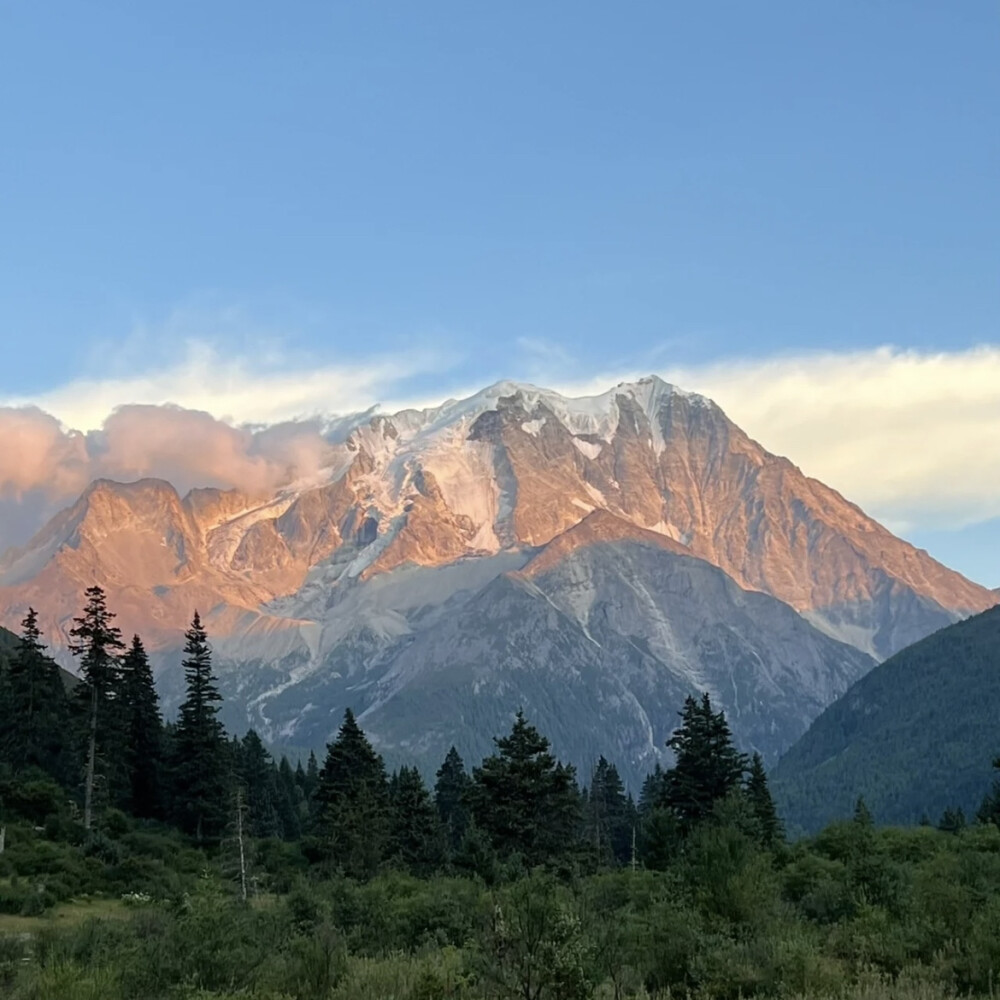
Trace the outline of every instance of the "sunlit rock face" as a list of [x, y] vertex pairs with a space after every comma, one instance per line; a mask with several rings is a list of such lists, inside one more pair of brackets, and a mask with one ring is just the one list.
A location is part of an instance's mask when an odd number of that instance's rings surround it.
[[844, 498], [751, 440], [712, 402], [650, 377], [591, 398], [570, 399], [530, 386], [506, 382], [433, 409], [361, 418], [331, 443], [329, 464], [320, 473], [262, 496], [200, 488], [182, 497], [165, 481], [96, 482], [27, 544], [0, 559], [0, 624], [16, 625], [30, 604], [38, 609], [51, 645], [60, 652], [87, 585], [102, 584], [125, 632], [140, 632], [157, 655], [164, 692], [176, 691], [180, 637], [196, 607], [209, 625], [234, 725], [255, 725], [273, 740], [312, 747], [326, 739], [347, 704], [355, 706], [388, 753], [443, 754], [452, 741], [476, 754], [517, 706], [533, 707], [553, 736], [582, 767], [591, 753], [611, 752], [635, 775], [660, 753], [684, 693], [709, 689], [729, 712], [741, 741], [772, 756], [789, 744], [818, 712], [873, 663], [945, 624], [995, 604], [999, 598], [898, 539]]

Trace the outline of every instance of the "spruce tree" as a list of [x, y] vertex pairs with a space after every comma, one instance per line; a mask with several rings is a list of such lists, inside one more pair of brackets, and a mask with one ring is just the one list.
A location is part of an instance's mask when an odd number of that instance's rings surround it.
[[305, 772], [305, 779], [303, 788], [304, 792], [308, 798], [313, 798], [319, 785], [319, 768], [317, 758], [315, 752], [311, 750], [308, 757], [307, 766]]
[[121, 692], [122, 712], [127, 740], [125, 753], [128, 773], [128, 793], [127, 808], [136, 816], [142, 818], [158, 818], [163, 814], [164, 792], [161, 781], [163, 769], [163, 727], [158, 698], [148, 657], [139, 635], [134, 635], [130, 646], [121, 663]]
[[657, 808], [663, 806], [667, 798], [666, 783], [666, 773], [658, 761], [654, 766], [654, 770], [647, 775], [642, 784], [637, 810], [640, 820]]
[[632, 833], [635, 820], [634, 807], [626, 795], [622, 781], [616, 768], [601, 755], [593, 772], [584, 807], [584, 841], [593, 852], [596, 863], [601, 866], [611, 866], [626, 863], [630, 860]]
[[852, 821], [859, 827], [869, 829], [873, 827], [873, 818], [863, 796], [859, 796], [856, 801]]
[[[990, 791], [984, 797], [977, 812], [977, 819], [979, 823], [986, 824], [990, 823], [1000, 827], [1000, 777], [993, 781]], [[1000, 756], [993, 760], [993, 769], [1000, 771]]]
[[122, 723], [116, 702], [119, 692], [120, 677], [119, 654], [124, 648], [120, 629], [112, 624], [116, 615], [107, 608], [106, 595], [100, 586], [92, 586], [85, 591], [86, 603], [82, 615], [74, 620], [74, 625], [70, 630], [70, 652], [80, 658], [82, 682], [77, 688], [77, 699], [85, 719], [84, 827], [89, 830], [92, 826], [95, 803], [95, 787], [99, 778], [104, 778], [111, 790], [117, 787], [123, 751]]
[[281, 835], [283, 839], [291, 841], [297, 840], [301, 835], [305, 817], [304, 812], [305, 799], [303, 790], [297, 778], [297, 773], [293, 771], [287, 757], [283, 755], [277, 768], [276, 784], [278, 792], [277, 808], [281, 829]]
[[456, 748], [452, 746], [436, 774], [435, 793], [434, 797], [437, 810], [444, 828], [451, 851], [456, 851], [463, 840], [469, 819], [466, 801], [470, 783], [463, 761]]
[[783, 827], [771, 796], [767, 776], [760, 753], [753, 753], [745, 789], [748, 802], [759, 826], [763, 845], [769, 848], [776, 846], [784, 839]]
[[948, 808], [943, 813], [939, 821], [937, 828], [943, 832], [954, 834], [958, 833], [967, 826], [965, 814], [960, 806], [956, 809]]
[[277, 776], [271, 756], [255, 730], [250, 729], [238, 744], [237, 759], [238, 778], [244, 790], [248, 831], [249, 835], [258, 838], [277, 837], [282, 832], [278, 809]]
[[306, 792], [306, 773], [301, 761], [300, 759], [297, 763], [293, 773], [294, 782], [304, 795]]
[[3, 737], [7, 745], [5, 757], [14, 768], [38, 767], [60, 781], [68, 777], [68, 765], [71, 753], [67, 730], [68, 706], [66, 693], [57, 664], [46, 654], [35, 610], [30, 607], [23, 621], [20, 640], [9, 660], [6, 694], [9, 718]]
[[374, 750], [357, 723], [352, 711], [348, 708], [335, 740], [327, 745], [327, 755], [319, 776], [315, 794], [318, 827], [329, 848], [331, 865], [354, 877], [367, 877], [373, 874], [385, 857], [388, 845], [390, 819], [387, 782], [383, 760]]
[[736, 750], [723, 712], [713, 713], [709, 696], [706, 692], [699, 701], [689, 695], [681, 712], [682, 724], [666, 743], [675, 753], [675, 766], [667, 772], [665, 781], [666, 805], [674, 811], [684, 828], [688, 830], [709, 815], [715, 803], [740, 786], [747, 766], [746, 757]]
[[447, 849], [445, 834], [439, 814], [418, 770], [404, 766], [394, 773], [389, 784], [389, 799], [391, 818], [389, 845], [389, 855], [413, 874], [427, 876], [441, 869], [445, 864]]
[[228, 747], [223, 727], [217, 716], [221, 699], [212, 671], [210, 647], [199, 614], [195, 612], [190, 629], [185, 634], [183, 669], [185, 673], [186, 697], [181, 705], [173, 741], [173, 805], [176, 821], [183, 830], [200, 841], [217, 839], [227, 823], [227, 771]]
[[12, 765], [9, 755], [12, 750], [11, 741], [5, 734], [13, 732], [13, 713], [10, 701], [9, 674], [8, 660], [4, 649], [0, 648], [0, 764]]
[[471, 811], [476, 824], [490, 839], [493, 846], [502, 858], [518, 853], [528, 866], [554, 861], [576, 842], [580, 816], [580, 799], [572, 768], [561, 766], [549, 751], [549, 741], [527, 722], [522, 711], [518, 711], [511, 733], [506, 737], [495, 739], [496, 751], [474, 770], [469, 795]]

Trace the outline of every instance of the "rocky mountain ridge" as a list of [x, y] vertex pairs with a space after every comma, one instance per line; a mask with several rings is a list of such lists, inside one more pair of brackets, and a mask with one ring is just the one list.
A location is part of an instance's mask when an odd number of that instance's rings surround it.
[[[237, 694], [241, 713], [276, 738], [321, 740], [324, 725], [303, 721], [352, 701], [364, 712], [398, 704], [417, 676], [428, 684], [448, 651], [432, 638], [456, 627], [455, 643], [465, 642], [495, 617], [487, 593], [538, 629], [549, 613], [571, 649], [579, 641], [603, 650], [601, 676], [643, 642], [660, 643], [643, 654], [678, 692], [708, 685], [713, 646], [706, 636], [721, 622], [738, 640], [722, 659], [734, 671], [754, 663], [756, 697], [781, 701], [781, 689], [760, 680], [784, 639], [739, 645], [751, 623], [733, 626], [738, 591], [797, 611], [796, 642], [818, 650], [817, 629], [835, 641], [816, 654], [819, 673], [788, 675], [786, 696], [796, 703], [772, 740], [744, 735], [773, 754], [867, 666], [937, 628], [996, 603], [997, 597], [893, 536], [847, 500], [751, 440], [711, 401], [650, 378], [576, 401], [532, 386], [501, 382], [470, 398], [419, 411], [367, 415], [331, 425], [325, 469], [264, 497], [204, 488], [180, 497], [170, 484], [152, 479], [126, 484], [98, 481], [25, 546], [0, 558], [0, 623], [15, 625], [29, 603], [38, 607], [52, 646], [59, 648], [87, 584], [104, 585], [126, 631], [139, 631], [167, 664], [195, 606], [211, 628], [227, 687]], [[660, 608], [653, 587], [642, 608], [620, 609], [621, 596], [635, 592], [634, 579], [614, 572], [615, 561], [642, 551], [642, 572], [667, 580], [667, 566], [705, 564], [735, 588], [712, 591], [708, 570], [677, 575], [716, 619], [703, 621], [704, 636], [677, 640], [681, 602]], [[511, 650], [499, 643], [483, 662], [495, 677], [503, 676]], [[721, 669], [710, 680], [725, 703], [739, 687]], [[572, 574], [601, 581], [588, 590]], [[539, 678], [553, 666], [535, 657]], [[603, 608], [603, 626], [591, 620], [595, 608]], [[701, 651], [674, 656], [688, 642]], [[778, 660], [792, 662], [790, 645]]]

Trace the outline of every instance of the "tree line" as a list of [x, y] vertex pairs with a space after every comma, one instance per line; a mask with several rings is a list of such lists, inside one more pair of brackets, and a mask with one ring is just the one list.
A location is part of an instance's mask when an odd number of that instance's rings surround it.
[[[368, 877], [388, 863], [424, 876], [443, 870], [465, 871], [494, 882], [507, 870], [539, 866], [665, 868], [686, 837], [724, 803], [764, 848], [773, 848], [785, 838], [760, 756], [738, 752], [723, 712], [714, 711], [708, 694], [685, 700], [678, 727], [667, 743], [675, 758], [671, 769], [654, 768], [636, 801], [627, 793], [616, 767], [602, 756], [582, 786], [573, 767], [555, 759], [548, 740], [519, 711], [508, 734], [495, 739], [495, 751], [470, 770], [452, 746], [429, 788], [417, 768], [405, 765], [390, 773], [349, 709], [321, 764], [311, 753], [305, 766], [274, 758], [254, 729], [239, 738], [227, 734], [218, 716], [222, 704], [205, 627], [196, 612], [185, 636], [182, 661], [186, 695], [173, 722], [163, 720], [147, 654], [139, 635], [126, 644], [101, 587], [87, 589], [85, 607], [70, 629], [70, 649], [80, 664], [79, 681], [68, 690], [57, 664], [47, 653], [34, 609], [27, 610], [18, 643], [0, 677], [0, 762], [13, 776], [45, 773], [77, 801], [83, 828], [89, 831], [100, 813], [113, 808], [138, 819], [171, 824], [200, 844], [218, 844], [236, 819], [249, 838], [299, 841], [308, 859], [356, 877]], [[994, 819], [1000, 797], [995, 789], [983, 806], [984, 819]]]

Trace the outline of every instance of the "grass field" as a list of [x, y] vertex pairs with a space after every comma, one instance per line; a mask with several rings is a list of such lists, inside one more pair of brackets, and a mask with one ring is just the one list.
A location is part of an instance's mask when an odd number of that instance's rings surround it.
[[130, 912], [130, 908], [117, 899], [95, 897], [70, 901], [57, 905], [44, 915], [35, 917], [27, 917], [16, 915], [0, 914], [0, 935], [34, 933], [46, 928], [67, 929], [74, 927], [91, 918], [112, 919], [123, 918]]

